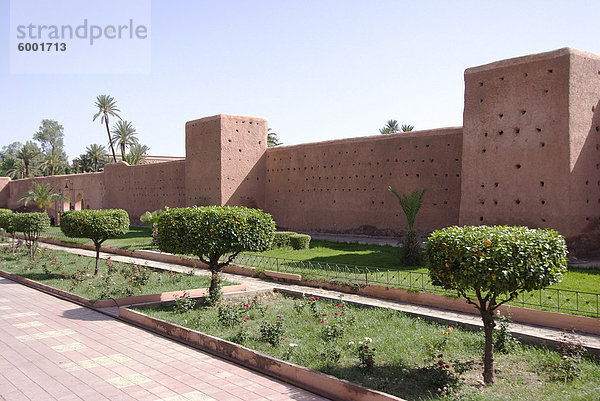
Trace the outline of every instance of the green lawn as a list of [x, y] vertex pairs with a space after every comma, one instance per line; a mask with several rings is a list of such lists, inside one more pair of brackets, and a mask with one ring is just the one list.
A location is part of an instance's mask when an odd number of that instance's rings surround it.
[[[427, 269], [423, 266], [404, 266], [400, 263], [399, 248], [387, 245], [379, 245], [335, 242], [312, 239], [309, 249], [302, 250], [282, 249], [274, 249], [259, 253], [249, 253], [239, 256], [236, 262], [247, 266], [281, 270], [286, 272], [302, 274], [306, 278], [325, 278], [348, 283], [362, 284], [367, 283], [398, 286], [405, 288], [412, 286], [417, 289], [424, 285], [428, 288]], [[570, 267], [562, 282], [551, 287], [565, 290], [595, 293], [600, 293], [600, 267], [591, 269]], [[142, 249], [156, 249], [151, 246], [151, 228], [131, 226], [129, 233], [120, 238], [107, 240], [104, 246], [131, 250]], [[552, 292], [542, 299], [542, 303], [549, 306], [561, 305], [573, 309], [579, 308], [594, 313], [598, 307], [599, 299], [591, 295], [586, 295], [579, 301], [569, 294], [559, 294]], [[91, 240], [66, 238], [58, 227], [53, 227], [43, 235], [69, 242], [91, 244]], [[351, 268], [331, 267], [331, 264], [338, 264], [360, 266], [359, 268]], [[292, 261], [318, 262], [322, 265], [303, 265]], [[538, 296], [532, 295], [525, 298], [532, 302], [539, 302]], [[269, 258], [261, 259], [261, 255]]]
[[[570, 382], [565, 382], [561, 369], [566, 364], [559, 353], [544, 347], [518, 346], [509, 354], [496, 353], [496, 385], [481, 388], [478, 384], [482, 372], [483, 334], [449, 327], [420, 319], [415, 319], [388, 309], [355, 307], [347, 304], [310, 298], [298, 299], [280, 295], [268, 294], [262, 297], [223, 304], [220, 308], [201, 308], [181, 313], [168, 306], [156, 308], [135, 308], [142, 312], [205, 333], [238, 343], [265, 354], [323, 372], [410, 400], [520, 400], [524, 401], [555, 400], [586, 400], [597, 399], [600, 382], [600, 366], [598, 362], [584, 358], [577, 366], [580, 375]], [[373, 367], [360, 367], [359, 350], [366, 345], [373, 350]], [[277, 331], [278, 320], [281, 324], [281, 331]]]

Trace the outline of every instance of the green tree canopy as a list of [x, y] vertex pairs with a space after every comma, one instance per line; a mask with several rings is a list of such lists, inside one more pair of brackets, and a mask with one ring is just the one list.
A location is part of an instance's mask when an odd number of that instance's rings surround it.
[[[159, 216], [157, 240], [160, 250], [176, 254], [195, 255], [208, 266], [212, 274], [210, 289], [210, 299], [214, 302], [219, 299], [220, 289], [219, 273], [222, 267], [227, 266], [241, 251], [262, 251], [268, 249], [272, 242], [275, 223], [270, 215], [260, 210], [243, 207], [195, 207], [188, 208], [168, 209]], [[221, 261], [222, 256], [228, 256], [225, 260]]]
[[486, 384], [494, 383], [493, 348], [494, 312], [499, 306], [516, 298], [519, 292], [537, 290], [556, 283], [560, 281], [567, 268], [567, 250], [564, 238], [555, 231], [520, 227], [493, 226], [463, 227], [454, 226], [433, 232], [426, 243], [425, 249], [430, 277], [433, 284], [448, 290], [457, 290], [458, 294], [478, 309], [483, 321], [485, 337], [484, 366], [483, 378]]
[[118, 113], [121, 111], [117, 107], [116, 102], [112, 96], [106, 95], [99, 95], [96, 99], [95, 106], [98, 107], [98, 112], [92, 117], [94, 122], [99, 116], [101, 117], [100, 122], [105, 125], [108, 137], [108, 142], [110, 146], [114, 162], [116, 162], [116, 156], [110, 131], [109, 126], [109, 118], [114, 117], [120, 120], [122, 120]]
[[121, 152], [122, 160], [125, 161], [126, 157], [126, 152], [127, 148], [139, 142], [136, 136], [136, 130], [131, 121], [123, 120], [118, 120], [114, 127], [112, 131], [113, 135], [112, 139], [113, 143], [111, 145], [115, 145], [119, 147]]
[[77, 238], [90, 238], [94, 244], [96, 252], [96, 263], [94, 275], [99, 276], [99, 269], [98, 265], [100, 248], [103, 242], [110, 238], [114, 238], [126, 234], [129, 229], [130, 220], [126, 211], [121, 209], [108, 209], [104, 210], [90, 210], [68, 211], [62, 214], [60, 224], [61, 231], [68, 237]]

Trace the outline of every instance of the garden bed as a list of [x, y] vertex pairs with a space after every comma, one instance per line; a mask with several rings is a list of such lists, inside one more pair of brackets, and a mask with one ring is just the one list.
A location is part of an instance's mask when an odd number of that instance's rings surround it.
[[[210, 281], [209, 277], [190, 274], [175, 273], [168, 271], [156, 270], [143, 266], [124, 263], [113, 263], [110, 259], [101, 261], [103, 265], [97, 278], [93, 274], [95, 259], [59, 251], [40, 249], [33, 261], [24, 250], [17, 250], [14, 254], [9, 247], [3, 247], [0, 254], [0, 259], [3, 263], [0, 275], [13, 280], [75, 301], [81, 304], [97, 308], [121, 305], [171, 300], [187, 292], [190, 297], [201, 297], [205, 295]], [[224, 282], [224, 292], [244, 291], [246, 286], [240, 286], [230, 282]]]
[[[496, 355], [497, 384], [483, 388], [478, 381], [481, 375], [482, 334], [448, 327], [405, 316], [395, 311], [376, 308], [363, 309], [341, 302], [330, 302], [310, 297], [299, 299], [276, 294], [234, 302], [227, 302], [219, 308], [206, 308], [177, 312], [170, 306], [135, 307], [133, 311], [121, 308], [120, 315], [167, 335], [289, 381], [303, 379], [303, 374], [290, 369], [290, 364], [303, 366], [300, 372], [311, 369], [410, 400], [448, 398], [452, 399], [489, 400], [507, 399], [534, 400], [555, 399], [558, 393], [563, 400], [593, 399], [600, 384], [600, 364], [584, 357], [571, 371], [565, 370], [566, 360], [558, 353], [544, 347], [515, 346], [510, 353]], [[328, 384], [324, 384], [320, 393], [327, 396], [328, 391], [339, 394], [338, 399], [369, 399], [363, 395], [353, 398]], [[315, 391], [314, 378], [300, 385]]]

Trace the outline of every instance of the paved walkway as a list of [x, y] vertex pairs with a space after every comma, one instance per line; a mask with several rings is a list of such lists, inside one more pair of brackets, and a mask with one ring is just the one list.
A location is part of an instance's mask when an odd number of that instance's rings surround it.
[[82, 307], [0, 277], [0, 400], [14, 401], [23, 400], [87, 400], [167, 400], [171, 401], [188, 400], [238, 400], [272, 401], [295, 400], [301, 401], [326, 400], [313, 394], [197, 350], [145, 331], [88, 308]]

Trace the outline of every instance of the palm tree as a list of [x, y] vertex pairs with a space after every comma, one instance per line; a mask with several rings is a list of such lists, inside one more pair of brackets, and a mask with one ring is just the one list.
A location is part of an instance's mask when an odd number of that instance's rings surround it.
[[66, 162], [59, 156], [54, 154], [46, 155], [44, 162], [40, 166], [43, 170], [47, 170], [50, 176], [54, 175], [57, 169], [66, 165]]
[[126, 147], [136, 144], [138, 141], [136, 135], [135, 137], [136, 131], [131, 122], [124, 120], [119, 120], [113, 128], [113, 136], [111, 146], [116, 143], [120, 148], [123, 161], [125, 161], [126, 155]]
[[267, 145], [269, 147], [275, 147], [283, 144], [279, 141], [278, 134], [274, 133], [271, 128], [268, 128]]
[[397, 120], [388, 120], [385, 126], [379, 130], [381, 135], [382, 134], [389, 134], [398, 133], [400, 130]]
[[27, 141], [17, 152], [16, 157], [21, 160], [24, 164], [25, 168], [25, 178], [30, 177], [30, 167], [32, 160], [42, 152], [37, 145], [31, 141]]
[[130, 146], [130, 152], [126, 156], [125, 161], [130, 165], [136, 165], [144, 163], [144, 157], [150, 149], [148, 146], [139, 144], [140, 143], [136, 143]]
[[396, 196], [405, 214], [408, 226], [408, 230], [404, 245], [404, 255], [405, 263], [411, 266], [419, 262], [419, 246], [415, 229], [414, 228], [415, 219], [422, 205], [422, 200], [426, 190], [424, 189], [418, 189], [406, 195], [399, 194], [395, 189], [390, 186], [388, 189]]
[[25, 178], [25, 165], [22, 160], [18, 160], [14, 165], [6, 171], [6, 174], [12, 179], [20, 179]]
[[121, 117], [117, 114], [121, 111], [116, 107], [116, 102], [112, 96], [106, 95], [99, 95], [96, 100], [95, 106], [99, 107], [99, 111], [93, 116], [93, 122], [99, 116], [101, 116], [101, 123], [105, 124], [107, 132], [114, 162], [116, 162], [116, 156], [109, 128], [109, 116], [113, 116], [121, 120]]
[[19, 199], [20, 202], [24, 202], [25, 207], [31, 201], [37, 203], [39, 209], [43, 211], [52, 205], [53, 202], [57, 200], [68, 200], [64, 196], [54, 191], [54, 187], [47, 183], [40, 184], [34, 181], [33, 184], [33, 188], [29, 190], [27, 194]]
[[103, 161], [106, 153], [106, 148], [102, 145], [96, 144], [92, 144], [86, 148], [86, 155], [92, 160], [94, 167], [94, 171], [98, 173], [98, 165], [100, 161]]
[[414, 127], [413, 125], [406, 124], [402, 124], [401, 129], [402, 132], [408, 132], [413, 131]]

